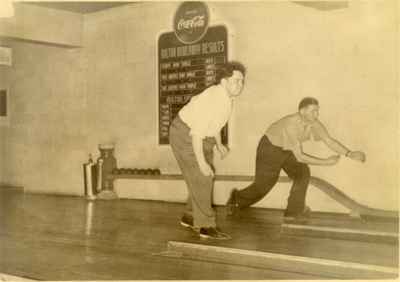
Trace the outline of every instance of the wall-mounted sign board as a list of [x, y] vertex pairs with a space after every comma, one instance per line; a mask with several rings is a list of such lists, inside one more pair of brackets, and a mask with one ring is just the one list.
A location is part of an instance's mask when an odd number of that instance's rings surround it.
[[[208, 28], [207, 32], [195, 43], [187, 44], [178, 39], [175, 32], [170, 32], [161, 34], [158, 40], [158, 67], [159, 119], [159, 144], [169, 144], [169, 127], [172, 121], [181, 108], [189, 101], [191, 97], [200, 93], [215, 82], [217, 70], [227, 61], [228, 52], [227, 31], [225, 26], [214, 26]], [[226, 125], [222, 130], [222, 143], [228, 144], [228, 130]], [[208, 115], [205, 111], [204, 115]]]

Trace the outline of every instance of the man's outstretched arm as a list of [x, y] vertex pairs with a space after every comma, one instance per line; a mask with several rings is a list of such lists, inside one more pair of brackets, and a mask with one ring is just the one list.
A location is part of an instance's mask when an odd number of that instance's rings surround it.
[[360, 151], [353, 151], [349, 149], [342, 144], [338, 141], [330, 136], [323, 124], [319, 122], [317, 122], [314, 128], [316, 129], [317, 133], [322, 140], [329, 148], [337, 153], [345, 156], [357, 161], [364, 162], [365, 162], [366, 158], [365, 153]]
[[304, 153], [300, 145], [299, 147], [295, 148], [292, 149], [292, 151], [299, 162], [305, 163], [311, 165], [318, 165], [327, 166], [334, 165], [339, 161], [340, 157], [341, 156], [333, 155], [327, 158], [319, 158], [315, 156]]

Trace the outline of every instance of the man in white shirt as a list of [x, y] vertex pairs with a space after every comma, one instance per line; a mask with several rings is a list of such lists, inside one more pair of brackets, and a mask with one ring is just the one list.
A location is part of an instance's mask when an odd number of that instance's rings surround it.
[[239, 63], [233, 62], [226, 64], [217, 71], [216, 84], [206, 89], [201, 93], [193, 97], [188, 104], [181, 109], [171, 125], [170, 130], [170, 143], [187, 185], [189, 194], [188, 207], [181, 220], [181, 224], [198, 232], [201, 238], [229, 239], [228, 235], [217, 230], [215, 212], [212, 207], [212, 195], [214, 171], [213, 166], [213, 149], [215, 145], [223, 159], [229, 151], [221, 142], [220, 131], [227, 122], [232, 112], [233, 99], [240, 95], [243, 88], [244, 78], [246, 71], [244, 66]]
[[[335, 165], [339, 160], [341, 154], [353, 160], [363, 162], [365, 161], [365, 154], [360, 151], [352, 151], [347, 148], [338, 141], [330, 136], [324, 125], [318, 120], [319, 112], [319, 102], [314, 98], [310, 97], [306, 97], [299, 103], [298, 112], [284, 117], [269, 126], [258, 145], [256, 157], [256, 164], [255, 181], [247, 187], [241, 190], [233, 189], [227, 204], [228, 210], [228, 214], [235, 214], [240, 210], [254, 204], [263, 198], [274, 186], [278, 180], [282, 168], [293, 181], [286, 210], [284, 216], [286, 222], [306, 222], [310, 211], [305, 204], [306, 193], [310, 177], [310, 170], [308, 165]], [[332, 150], [338, 154], [325, 158], [321, 158], [304, 153], [302, 149], [302, 143], [310, 139], [311, 135], [317, 140], [321, 140]]]

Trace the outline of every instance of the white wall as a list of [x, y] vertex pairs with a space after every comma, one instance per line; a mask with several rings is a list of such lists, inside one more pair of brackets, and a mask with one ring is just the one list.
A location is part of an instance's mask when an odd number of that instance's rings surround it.
[[[396, 131], [397, 99], [395, 87], [396, 52], [395, 37], [395, 1], [350, 3], [349, 8], [330, 12], [317, 11], [288, 2], [258, 3], [208, 3], [211, 13], [211, 24], [225, 23], [230, 33], [231, 58], [244, 62], [248, 68], [245, 91], [237, 103], [231, 126], [232, 153], [225, 161], [217, 161], [218, 172], [225, 173], [252, 174], [254, 169], [255, 149], [258, 141], [268, 124], [286, 114], [296, 111], [298, 101], [305, 96], [315, 96], [321, 101], [321, 119], [330, 130], [331, 134], [353, 150], [359, 149], [367, 152], [368, 162], [362, 165], [343, 158], [337, 167], [312, 168], [313, 174], [328, 180], [362, 203], [381, 208], [397, 208], [397, 168], [398, 164], [396, 143], [397, 137]], [[88, 92], [97, 103], [92, 109], [101, 116], [91, 138], [93, 148], [99, 140], [116, 142], [119, 165], [129, 167], [158, 167], [167, 172], [179, 172], [169, 147], [158, 147], [156, 132], [157, 104], [156, 63], [155, 52], [157, 36], [161, 31], [170, 30], [173, 15], [179, 3], [145, 3], [138, 6], [124, 7], [107, 12], [94, 14], [85, 18], [85, 44], [88, 55]], [[327, 151], [318, 144], [313, 150], [326, 155]]]
[[80, 68], [79, 50], [72, 50], [35, 44], [15, 42], [12, 46], [14, 55], [14, 64], [9, 72], [10, 104], [11, 117], [10, 125], [7, 129], [7, 137], [5, 146], [7, 167], [4, 168], [5, 182], [25, 187], [27, 191], [45, 192], [69, 194], [82, 194], [82, 188], [81, 165], [87, 156], [86, 144], [85, 103], [83, 78]]
[[69, 46], [81, 46], [82, 36], [82, 15], [76, 13], [39, 7], [39, 6], [23, 3], [16, 2], [13, 4], [14, 8], [14, 17], [8, 18], [0, 18], [0, 38], [3, 37], [36, 42]]

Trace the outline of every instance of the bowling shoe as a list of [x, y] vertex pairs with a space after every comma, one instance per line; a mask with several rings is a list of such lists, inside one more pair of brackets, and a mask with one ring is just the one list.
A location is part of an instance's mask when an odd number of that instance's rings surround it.
[[221, 232], [218, 228], [214, 227], [206, 227], [208, 228], [203, 227], [201, 228], [200, 229], [199, 234], [200, 238], [207, 239], [226, 240], [232, 239], [231, 238], [228, 234]]
[[284, 218], [284, 222], [286, 223], [290, 223], [297, 224], [295, 223], [302, 224], [307, 223], [310, 218], [311, 214], [311, 209], [307, 206], [306, 205], [303, 211], [303, 212], [296, 214], [287, 213], [285, 210]]
[[194, 229], [192, 228], [194, 228], [193, 223], [193, 217], [187, 214], [184, 214], [181, 219], [180, 224], [185, 227], [188, 228]]

